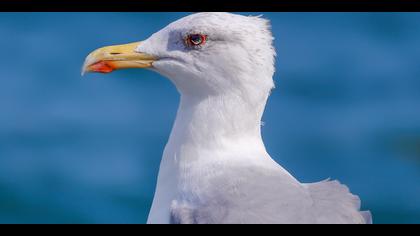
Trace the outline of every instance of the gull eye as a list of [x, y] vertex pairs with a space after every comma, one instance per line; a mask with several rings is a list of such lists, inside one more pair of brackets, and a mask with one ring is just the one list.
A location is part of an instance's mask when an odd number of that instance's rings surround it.
[[191, 34], [187, 36], [186, 40], [186, 44], [190, 46], [198, 46], [203, 45], [205, 44], [207, 39], [207, 35], [199, 34]]

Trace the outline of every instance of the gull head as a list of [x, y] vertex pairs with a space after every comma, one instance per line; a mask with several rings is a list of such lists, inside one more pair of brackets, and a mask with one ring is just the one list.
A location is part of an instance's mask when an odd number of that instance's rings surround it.
[[128, 44], [104, 47], [96, 50], [87, 57], [82, 72], [95, 72], [108, 73], [118, 69], [133, 68], [147, 68], [155, 71], [170, 79], [182, 95], [207, 96], [233, 94], [241, 96], [259, 95], [268, 96], [269, 91], [275, 86], [272, 79], [274, 71], [274, 61], [275, 53], [269, 21], [258, 16], [246, 16], [228, 13], [196, 13], [177, 20], [152, 35], [146, 40]]

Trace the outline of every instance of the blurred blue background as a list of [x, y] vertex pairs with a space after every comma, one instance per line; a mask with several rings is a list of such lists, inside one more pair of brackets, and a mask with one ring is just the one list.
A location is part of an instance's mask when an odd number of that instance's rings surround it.
[[[178, 95], [175, 87], [163, 77], [148, 70], [134, 70], [118, 71], [108, 75], [89, 74], [82, 78], [80, 72], [85, 56], [92, 50], [105, 45], [126, 43], [143, 39], [173, 21], [189, 13], [0, 13], [0, 223], [145, 223], [151, 202], [161, 155], [176, 114]], [[262, 13], [271, 20], [278, 55], [275, 78], [277, 86], [269, 100], [264, 117], [263, 136], [270, 154], [302, 182], [312, 182], [331, 177], [348, 185], [363, 201], [363, 208], [372, 210], [375, 223], [420, 223], [420, 24], [420, 13]], [[261, 13], [243, 13], [256, 15]]]

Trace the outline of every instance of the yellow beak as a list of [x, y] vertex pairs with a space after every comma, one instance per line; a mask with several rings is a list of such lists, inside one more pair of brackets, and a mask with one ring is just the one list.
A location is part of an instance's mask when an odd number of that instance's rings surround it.
[[157, 59], [150, 55], [143, 53], [139, 53], [134, 50], [142, 43], [140, 42], [133, 43], [121, 45], [109, 46], [98, 49], [89, 54], [84, 63], [82, 71], [82, 75], [86, 72], [90, 72], [109, 73], [113, 71], [118, 69], [135, 68], [147, 68], [152, 67], [152, 63]]

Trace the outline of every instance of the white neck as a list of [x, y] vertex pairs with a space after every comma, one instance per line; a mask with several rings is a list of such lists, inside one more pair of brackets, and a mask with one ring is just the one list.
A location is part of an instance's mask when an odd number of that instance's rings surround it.
[[182, 95], [176, 120], [167, 146], [173, 147], [180, 146], [187, 144], [195, 145], [204, 148], [210, 148], [215, 145], [221, 145], [221, 140], [230, 139], [236, 139], [246, 137], [261, 138], [260, 133], [260, 126], [262, 113], [265, 106], [265, 102], [256, 106], [252, 104], [247, 104], [240, 97], [233, 95], [227, 95], [211, 96], [203, 98]]
[[[175, 123], [168, 142], [165, 148], [160, 168], [155, 196], [148, 221], [150, 223], [168, 223], [169, 219], [169, 210], [171, 202], [181, 190], [183, 191], [180, 186], [185, 186], [187, 181], [191, 184], [191, 172], [212, 160], [223, 161], [224, 153], [235, 154], [232, 156], [243, 156], [243, 153], [248, 152], [266, 153], [260, 132], [261, 119], [268, 95], [258, 100], [257, 104], [253, 104], [248, 101], [244, 101], [241, 97], [234, 95], [221, 95], [204, 97], [200, 97], [188, 95], [182, 95]], [[247, 150], [243, 150], [245, 146]]]

